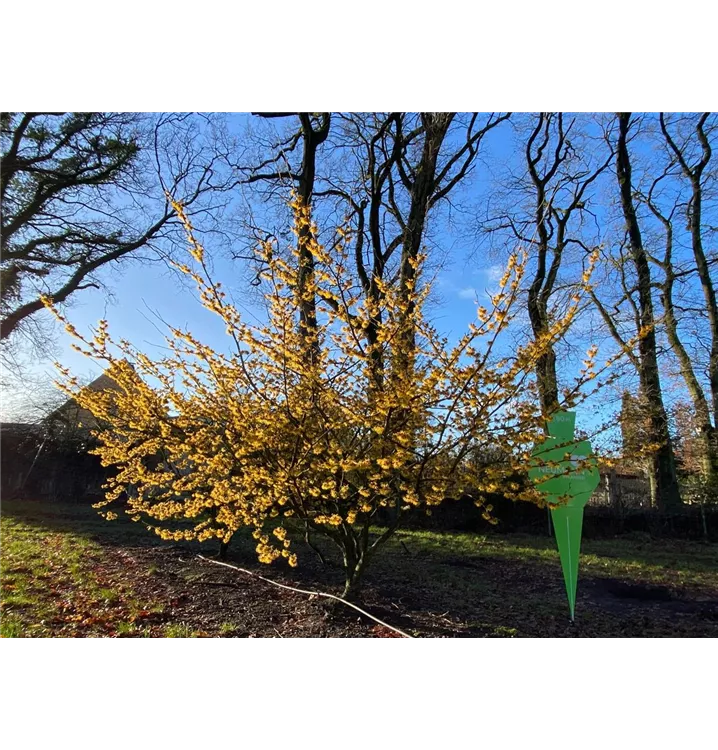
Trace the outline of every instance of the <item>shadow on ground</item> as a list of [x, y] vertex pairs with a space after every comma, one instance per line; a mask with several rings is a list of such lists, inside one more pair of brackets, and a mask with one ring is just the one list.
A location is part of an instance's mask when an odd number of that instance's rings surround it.
[[[714, 548], [688, 543], [667, 550], [654, 543], [613, 540], [588, 544], [579, 580], [576, 623], [570, 624], [559, 560], [550, 540], [540, 537], [427, 534], [404, 531], [382, 550], [367, 573], [361, 604], [375, 616], [413, 635], [427, 637], [545, 636], [562, 637], [603, 636], [718, 636], [718, 560]], [[139, 595], [164, 603], [163, 624], [180, 623], [194, 633], [206, 635], [277, 637], [388, 636], [391, 632], [346, 607], [327, 606], [326, 601], [279, 589], [256, 578], [196, 558], [198, 552], [208, 556], [216, 551], [216, 544], [177, 544], [165, 542], [128, 519], [106, 522], [90, 506], [3, 502], [1, 513], [48, 532], [80, 534], [103, 547], [107, 565], [130, 571]], [[227, 561], [291, 586], [336, 593], [341, 589], [342, 572], [330, 549], [322, 546], [328, 561], [323, 565], [311, 550], [298, 544], [300, 568], [258, 565], [250, 536], [234, 539]]]

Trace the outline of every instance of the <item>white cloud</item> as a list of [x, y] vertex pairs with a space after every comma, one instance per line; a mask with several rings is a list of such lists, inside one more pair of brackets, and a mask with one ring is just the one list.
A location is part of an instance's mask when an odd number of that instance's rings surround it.
[[470, 299], [474, 300], [476, 297], [476, 288], [463, 288], [458, 291], [459, 298], [464, 299]]
[[503, 275], [505, 270], [505, 266], [499, 264], [495, 264], [490, 266], [476, 269], [472, 271], [472, 275], [479, 276], [491, 281], [498, 281]]
[[486, 270], [487, 277], [492, 281], [498, 281], [503, 275], [505, 270], [503, 266], [499, 265], [493, 265]]

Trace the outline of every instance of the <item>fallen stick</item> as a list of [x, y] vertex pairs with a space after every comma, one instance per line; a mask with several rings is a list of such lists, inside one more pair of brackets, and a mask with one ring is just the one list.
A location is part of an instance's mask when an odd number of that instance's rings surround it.
[[325, 592], [304, 590], [279, 583], [246, 569], [224, 562], [207, 558], [202, 555], [197, 555], [198, 558], [210, 563], [223, 566], [246, 574], [259, 579], [277, 587], [298, 593], [307, 595], [324, 597], [338, 601], [352, 608], [374, 621], [406, 638], [414, 638], [411, 635], [385, 622], [374, 616], [352, 603], [340, 597]]

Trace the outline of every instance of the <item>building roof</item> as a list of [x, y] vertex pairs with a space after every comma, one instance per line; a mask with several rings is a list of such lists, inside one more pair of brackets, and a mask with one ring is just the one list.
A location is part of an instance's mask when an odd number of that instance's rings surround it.
[[[75, 399], [71, 397], [63, 404], [48, 415], [44, 421], [49, 422], [62, 422], [72, 427], [87, 430], [91, 429], [97, 425], [94, 415], [88, 410], [80, 406]], [[101, 375], [83, 388], [83, 390], [89, 390], [98, 392], [108, 390], [118, 390], [120, 387], [113, 378], [103, 372]]]

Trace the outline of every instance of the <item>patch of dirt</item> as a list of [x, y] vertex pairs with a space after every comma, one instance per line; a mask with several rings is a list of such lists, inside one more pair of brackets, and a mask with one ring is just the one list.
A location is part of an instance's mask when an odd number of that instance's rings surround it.
[[718, 599], [694, 599], [686, 598], [667, 586], [650, 585], [627, 583], [613, 578], [594, 578], [585, 582], [584, 589], [588, 590], [590, 596], [603, 607], [619, 613], [644, 605], [644, 609], [659, 610], [665, 612], [667, 616], [684, 615], [696, 616], [700, 619], [718, 622]]
[[[336, 636], [369, 637], [394, 633], [380, 626], [373, 630], [374, 623], [357, 613], [331, 606], [325, 599], [314, 598], [280, 589], [259, 579], [198, 559], [192, 551], [176, 547], [172, 548], [131, 548], [127, 550], [108, 550], [109, 556], [116, 556], [123, 567], [134, 571], [134, 588], [138, 595], [147, 599], [166, 603], [164, 612], [156, 618], [167, 623], [186, 625], [193, 631], [208, 636], [259, 637], [319, 637]], [[287, 580], [273, 569], [272, 580], [296, 586], [297, 582]], [[256, 568], [257, 573], [268, 575], [267, 569], [243, 562], [241, 567]]]
[[616, 603], [622, 600], [633, 600], [637, 602], [673, 602], [675, 598], [674, 594], [669, 587], [664, 586], [629, 583], [611, 578], [594, 578], [585, 583], [594, 598]]
[[[423, 637], [557, 637], [718, 636], [718, 591], [710, 599], [695, 599], [664, 586], [627, 583], [617, 579], [583, 576], [579, 581], [576, 623], [569, 622], [563, 582], [553, 568], [496, 558], [474, 557], [424, 562], [436, 568], [450, 568], [485, 585], [476, 596], [451, 595], [451, 587], [443, 595], [422, 582], [422, 571], [417, 569], [415, 581], [383, 575], [369, 576], [362, 597], [362, 607], [386, 622], [413, 635]], [[233, 637], [396, 637], [395, 633], [343, 605], [280, 589], [256, 578], [198, 559], [193, 550], [176, 547], [107, 549], [126, 568], [134, 568], [134, 588], [140, 596], [168, 603], [162, 615], [154, 615], [159, 623], [183, 624], [202, 635]], [[288, 585], [331, 592], [338, 589], [339, 570], [313, 562], [294, 572], [268, 567], [242, 560], [229, 561]]]

